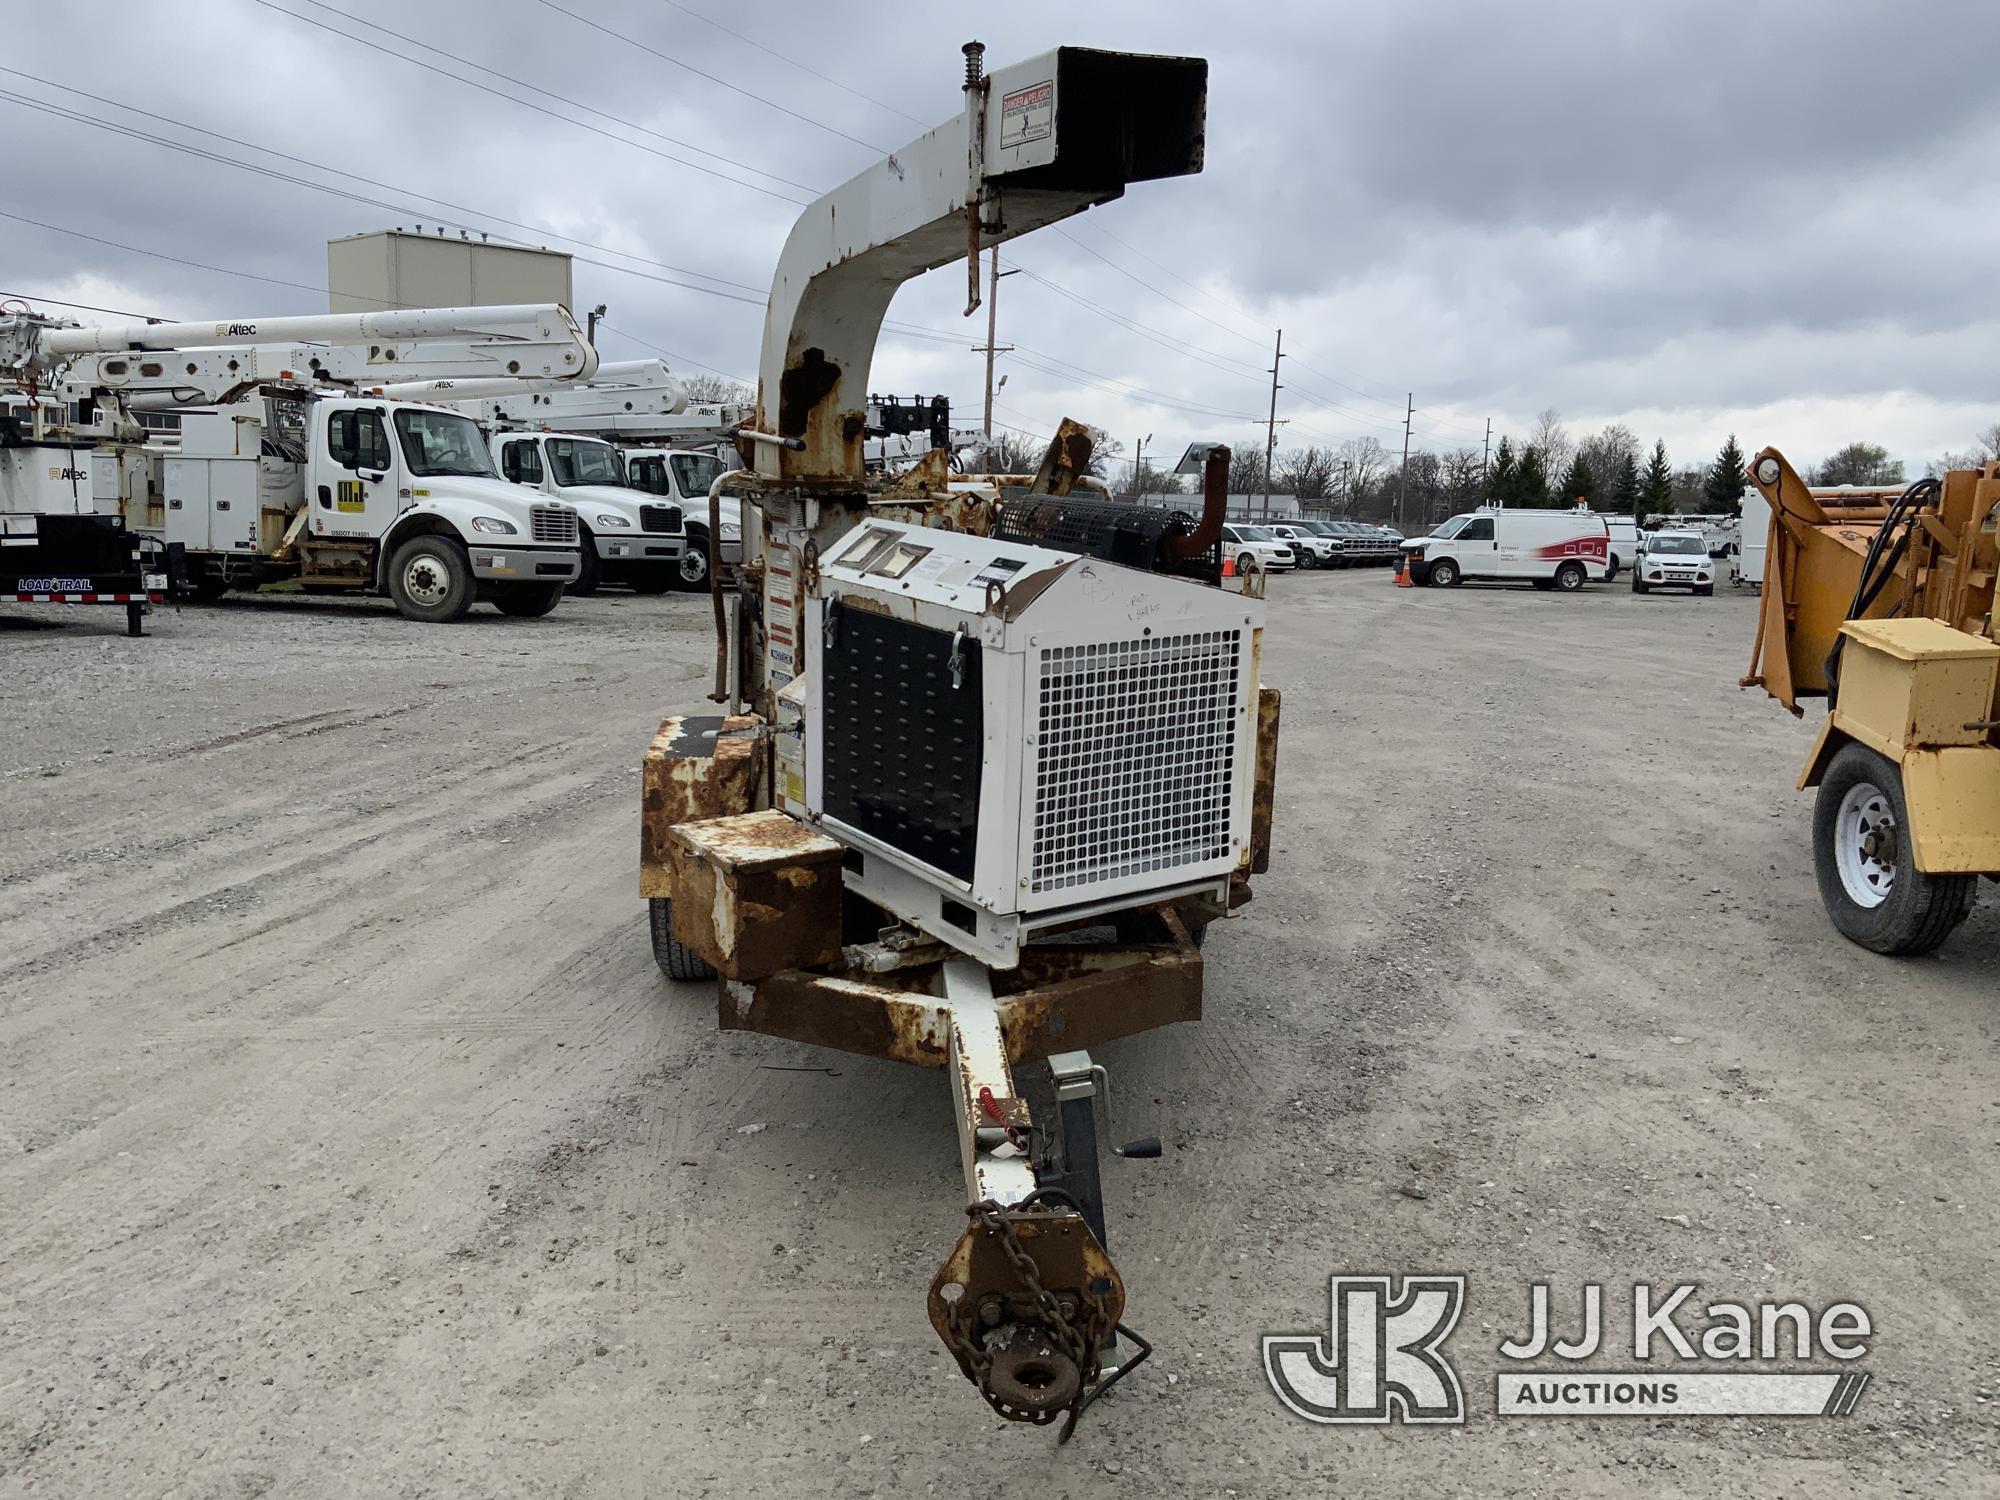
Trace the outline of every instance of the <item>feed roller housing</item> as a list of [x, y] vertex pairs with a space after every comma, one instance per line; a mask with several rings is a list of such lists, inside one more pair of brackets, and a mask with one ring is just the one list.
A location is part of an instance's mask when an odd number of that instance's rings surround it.
[[823, 564], [809, 614], [804, 813], [849, 848], [846, 885], [941, 941], [998, 968], [1016, 965], [1021, 943], [1035, 930], [1189, 894], [1222, 897], [1249, 844], [1262, 603], [1185, 581], [1013, 542], [873, 520], [842, 540]]

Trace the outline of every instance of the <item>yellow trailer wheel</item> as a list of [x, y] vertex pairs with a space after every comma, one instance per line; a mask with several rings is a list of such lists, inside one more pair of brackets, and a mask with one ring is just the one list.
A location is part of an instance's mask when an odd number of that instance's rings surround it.
[[1815, 871], [1822, 900], [1836, 928], [1853, 942], [1887, 956], [1915, 956], [1935, 950], [1968, 914], [1976, 895], [1976, 874], [1929, 875], [1915, 868], [1909, 819], [1899, 768], [1885, 757], [1855, 742], [1835, 753], [1821, 781], [1814, 816]]

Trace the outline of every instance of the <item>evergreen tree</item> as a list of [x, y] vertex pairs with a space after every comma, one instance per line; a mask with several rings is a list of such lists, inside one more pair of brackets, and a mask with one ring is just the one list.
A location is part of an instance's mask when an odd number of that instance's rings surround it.
[[1528, 508], [1550, 508], [1550, 499], [1543, 455], [1537, 447], [1531, 444], [1525, 447], [1515, 467], [1514, 494], [1509, 503]]
[[1597, 480], [1583, 454], [1580, 450], [1573, 458], [1561, 483], [1560, 492], [1551, 497], [1558, 508], [1567, 508], [1580, 502], [1586, 505], [1593, 504], [1597, 490]]
[[1640, 503], [1641, 482], [1636, 453], [1628, 448], [1625, 454], [1613, 487], [1609, 507], [1617, 512], [1637, 515]]
[[1638, 506], [1634, 513], [1641, 518], [1649, 514], [1666, 514], [1672, 511], [1674, 476], [1663, 441], [1657, 440], [1653, 452], [1640, 483]]
[[1715, 515], [1734, 515], [1740, 513], [1742, 491], [1747, 481], [1744, 455], [1737, 442], [1735, 435], [1730, 434], [1704, 480], [1703, 493], [1705, 513]]
[[1516, 504], [1517, 470], [1515, 455], [1509, 438], [1504, 434], [1489, 466], [1484, 486], [1485, 503], [1501, 506]]

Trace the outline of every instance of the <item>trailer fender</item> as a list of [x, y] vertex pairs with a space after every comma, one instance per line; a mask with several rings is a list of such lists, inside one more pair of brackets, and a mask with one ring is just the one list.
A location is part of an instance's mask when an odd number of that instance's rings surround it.
[[2000, 870], [2000, 750], [1989, 744], [1909, 750], [1902, 761], [1903, 795], [1909, 820], [1914, 864], [1926, 874], [1992, 873]]
[[1796, 784], [1796, 789], [1801, 791], [1817, 787], [1822, 779], [1827, 765], [1840, 748], [1853, 738], [1837, 726], [1834, 716], [1829, 714], [1816, 737], [1803, 770]]

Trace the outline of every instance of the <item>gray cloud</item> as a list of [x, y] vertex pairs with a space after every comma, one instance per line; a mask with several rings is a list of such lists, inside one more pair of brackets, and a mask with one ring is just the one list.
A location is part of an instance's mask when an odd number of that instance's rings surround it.
[[[1419, 443], [1477, 446], [1486, 417], [1517, 433], [1547, 404], [1581, 428], [1619, 418], [1697, 462], [1730, 430], [1814, 456], [1849, 438], [1879, 439], [1916, 464], [1990, 419], [1988, 275], [1996, 213], [1981, 189], [2000, 128], [1982, 73], [2000, 38], [2000, 11], [1988, 6], [1464, 4], [1159, 8], [1130, 1], [1087, 9], [1030, 3], [975, 18], [996, 62], [1065, 42], [1206, 55], [1211, 61], [1208, 168], [1199, 179], [1148, 185], [1069, 226], [1016, 244], [1003, 297], [1003, 338], [1033, 351], [1007, 361], [1002, 420], [1041, 432], [1073, 413], [1165, 452], [1197, 437], [1258, 443], [1271, 329], [1287, 328], [1286, 444], [1367, 434], [1399, 442], [1403, 391], [1417, 391]], [[764, 287], [796, 206], [662, 159], [698, 146], [820, 191], [871, 161], [921, 128], [655, 0], [558, 3], [830, 128], [819, 128], [618, 41], [537, 1], [277, 0], [289, 9], [585, 122], [595, 133], [245, 0], [197, 7], [38, 8], [17, 20], [0, 88], [387, 204], [370, 206], [0, 101], [0, 208], [225, 271], [211, 272], [0, 220], [0, 288], [179, 316], [314, 311], [323, 274], [327, 237], [440, 217], [541, 240], [503, 218], [608, 248], [547, 242], [614, 266], [576, 265], [577, 301], [610, 304], [606, 352], [628, 358], [655, 344], [686, 365], [753, 375], [762, 309], [666, 283]], [[895, 11], [792, 1], [749, 9], [686, 4], [930, 124], [954, 113], [965, 18], [946, 6]], [[938, 334], [886, 336], [874, 370], [879, 389], [942, 390], [976, 413], [980, 371], [957, 270], [906, 287], [890, 316]], [[472, 62], [530, 81], [656, 136], [474, 71]], [[205, 129], [393, 186], [377, 187], [206, 136]], [[710, 167], [798, 198], [810, 195], [734, 166]], [[369, 21], [465, 59], [458, 62], [368, 27]]]

